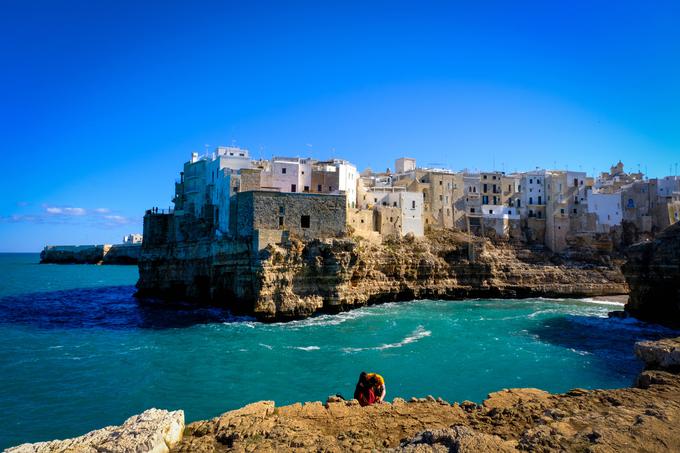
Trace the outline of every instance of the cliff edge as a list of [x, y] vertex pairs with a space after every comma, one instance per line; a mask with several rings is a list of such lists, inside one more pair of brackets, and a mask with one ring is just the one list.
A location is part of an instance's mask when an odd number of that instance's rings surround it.
[[641, 243], [631, 246], [627, 253], [628, 260], [621, 269], [630, 288], [630, 297], [624, 311], [639, 319], [672, 327], [680, 327], [680, 222], [667, 228], [652, 241]]
[[421, 299], [457, 299], [481, 297], [503, 298], [542, 297], [585, 297], [628, 293], [628, 288], [618, 265], [610, 257], [593, 251], [576, 256], [556, 255], [541, 247], [497, 242], [452, 231], [438, 231], [423, 238], [406, 237], [389, 239], [379, 244], [357, 237], [304, 241], [293, 238], [258, 251], [248, 242], [203, 239], [195, 241], [144, 243], [139, 265], [138, 295], [142, 297], [181, 298], [225, 306], [238, 313], [252, 314], [265, 321], [294, 319], [310, 316], [318, 312], [332, 313], [375, 303]]

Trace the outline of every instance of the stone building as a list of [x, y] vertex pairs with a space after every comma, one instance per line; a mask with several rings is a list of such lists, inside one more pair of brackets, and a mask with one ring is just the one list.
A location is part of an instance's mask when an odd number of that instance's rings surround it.
[[232, 230], [236, 237], [246, 238], [256, 235], [258, 231], [270, 233], [270, 237], [277, 237], [270, 232], [287, 232], [292, 235], [308, 240], [312, 239], [344, 236], [347, 231], [347, 209], [344, 195], [337, 195], [302, 193], [286, 193], [261, 190], [259, 191], [239, 192], [235, 197], [236, 215], [232, 217]]

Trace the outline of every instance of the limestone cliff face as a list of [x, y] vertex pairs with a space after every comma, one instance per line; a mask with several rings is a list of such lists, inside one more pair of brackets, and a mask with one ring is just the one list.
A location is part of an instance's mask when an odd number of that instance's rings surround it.
[[388, 241], [379, 245], [357, 238], [304, 241], [292, 239], [282, 246], [269, 246], [257, 254], [246, 242], [202, 240], [177, 244], [145, 245], [139, 265], [140, 275], [138, 286], [140, 295], [188, 298], [228, 306], [238, 312], [254, 314], [263, 320], [283, 320], [309, 316], [317, 312], [335, 312], [374, 303], [428, 298], [453, 299], [476, 297], [578, 297], [627, 293], [627, 286], [617, 266], [606, 257], [592, 255], [587, 259], [565, 261], [542, 250], [506, 244], [492, 244], [489, 240], [474, 238], [470, 243], [466, 235], [449, 231], [418, 239], [410, 237]]
[[625, 308], [628, 313], [640, 319], [675, 327], [680, 327], [680, 223], [676, 223], [659, 234], [655, 240], [638, 244], [631, 247], [628, 252], [628, 260], [622, 269], [631, 291], [629, 301]]

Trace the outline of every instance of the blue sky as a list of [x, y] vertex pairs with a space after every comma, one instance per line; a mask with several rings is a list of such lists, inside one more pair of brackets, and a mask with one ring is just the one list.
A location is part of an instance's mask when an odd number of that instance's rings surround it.
[[254, 156], [289, 155], [347, 158], [361, 168], [383, 169], [393, 166], [394, 158], [407, 154], [422, 163], [441, 163], [453, 168], [521, 170], [539, 166], [601, 171], [621, 158], [629, 169], [646, 168], [651, 177], [667, 175], [680, 154], [680, 2], [336, 2], [143, 2], [103, 1], [89, 2], [8, 0], [0, 17], [0, 132], [4, 170], [0, 183], [0, 251], [38, 251], [46, 244], [118, 242], [125, 233], [141, 231], [141, 219], [145, 208], [170, 205], [174, 180], [191, 151], [232, 144], [249, 148]]

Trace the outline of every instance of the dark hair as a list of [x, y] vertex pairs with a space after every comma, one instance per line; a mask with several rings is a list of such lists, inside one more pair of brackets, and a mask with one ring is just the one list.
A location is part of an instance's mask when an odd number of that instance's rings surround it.
[[359, 383], [362, 384], [366, 384], [368, 380], [367, 377], [367, 373], [364, 371], [363, 370], [360, 374], [359, 379]]

